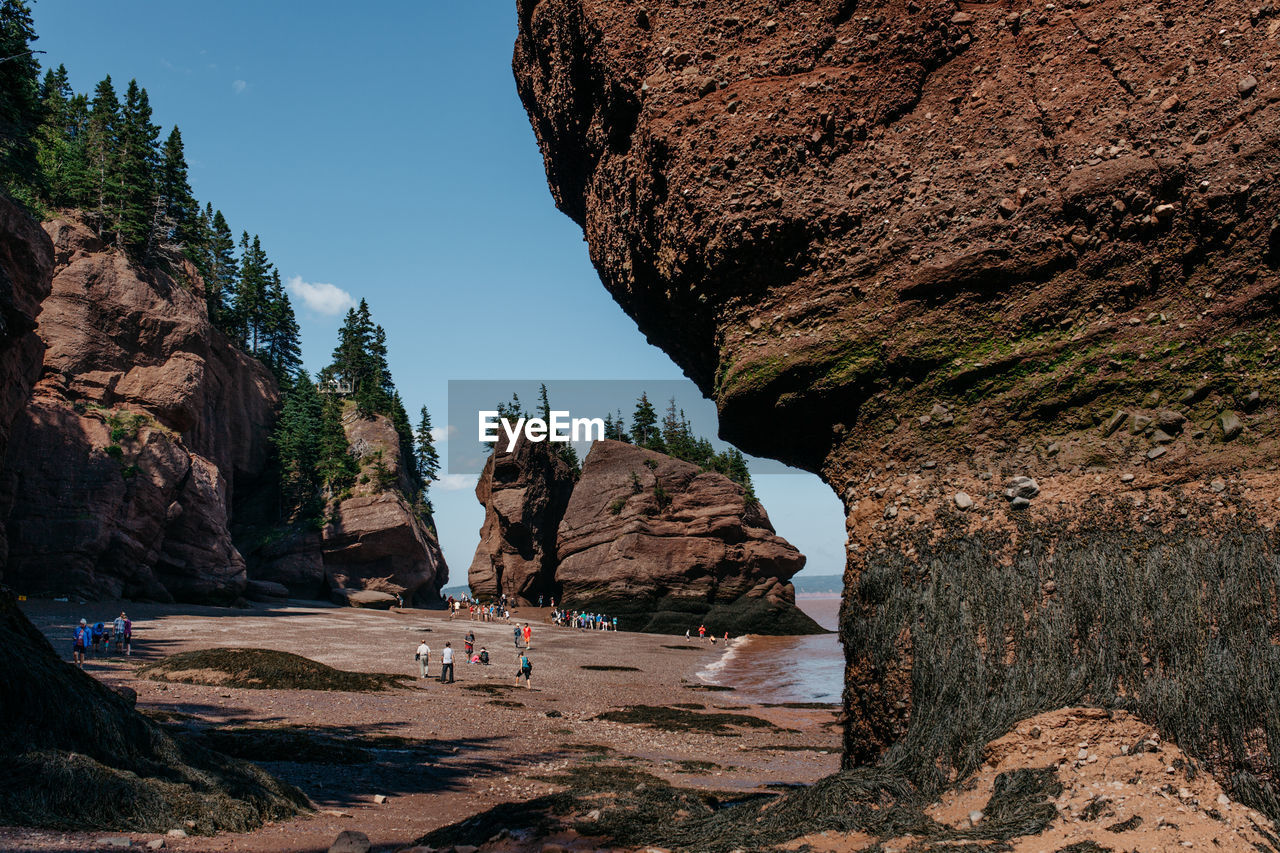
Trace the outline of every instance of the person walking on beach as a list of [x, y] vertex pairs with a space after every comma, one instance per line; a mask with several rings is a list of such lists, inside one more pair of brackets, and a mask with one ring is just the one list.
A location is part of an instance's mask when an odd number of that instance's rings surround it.
[[699, 630], [698, 628], [699, 636], [700, 640], [705, 639], [706, 635], [706, 630], [705, 625], [700, 625]]
[[442, 652], [441, 664], [442, 664], [440, 680], [442, 683], [446, 682], [446, 675], [448, 683], [454, 683], [454, 677], [453, 651], [449, 642], [446, 642], [445, 646]]
[[526, 688], [531, 689], [531, 664], [526, 651], [522, 651], [518, 656], [518, 668], [516, 678], [516, 685], [519, 686], [521, 677], [524, 678]]
[[522, 631], [525, 648], [526, 650], [531, 649], [531, 639], [532, 631], [529, 624], [525, 623]]
[[475, 637], [473, 633], [469, 631], [465, 638], [465, 649], [467, 662], [470, 662], [474, 649]]
[[86, 620], [82, 618], [73, 632], [73, 662], [83, 670], [84, 664], [85, 653], [86, 647], [91, 643], [91, 630], [88, 626]]
[[122, 629], [123, 635], [123, 644], [126, 656], [131, 656], [132, 622], [123, 611], [120, 617], [124, 620]]
[[123, 650], [124, 632], [125, 620], [126, 622], [124, 611], [113, 621], [113, 640], [117, 654]]
[[686, 632], [685, 637], [686, 641], [692, 640], [691, 639], [691, 629], [686, 628]]
[[415, 659], [420, 663], [420, 677], [424, 679], [428, 678], [429, 674], [429, 662], [430, 648], [425, 638], [424, 638], [418, 647], [415, 654]]
[[521, 626], [517, 625], [513, 627], [514, 645], [516, 649], [520, 649], [520, 643], [522, 636]]

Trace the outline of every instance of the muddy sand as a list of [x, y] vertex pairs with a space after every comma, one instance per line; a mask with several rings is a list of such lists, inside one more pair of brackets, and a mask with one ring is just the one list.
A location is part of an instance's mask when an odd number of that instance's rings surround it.
[[[134, 656], [90, 658], [85, 669], [105, 683], [136, 689], [138, 708], [175, 726], [233, 731], [228, 749], [239, 749], [278, 777], [299, 787], [317, 807], [314, 814], [265, 826], [254, 833], [164, 839], [165, 849], [203, 851], [326, 851], [342, 829], [366, 832], [375, 849], [398, 850], [428, 832], [499, 805], [560, 789], [536, 778], [588, 762], [624, 762], [682, 785], [729, 793], [811, 783], [839, 768], [839, 738], [835, 707], [803, 708], [748, 704], [729, 690], [705, 690], [697, 674], [724, 653], [724, 647], [669, 636], [583, 631], [546, 625], [549, 611], [523, 607], [512, 616], [533, 626], [533, 686], [516, 688], [512, 624], [450, 620], [443, 611], [338, 609], [304, 602], [243, 610], [186, 606], [28, 601], [23, 610], [69, 661], [71, 627], [80, 617], [108, 622], [123, 608], [134, 622]], [[430, 672], [436, 677], [445, 641], [457, 651], [455, 684], [415, 678], [401, 689], [370, 693], [235, 688], [209, 684], [165, 683], [138, 677], [139, 666], [179, 652], [225, 647], [263, 648], [291, 652], [340, 669], [418, 675], [414, 651], [424, 637], [432, 649]], [[163, 837], [152, 834], [0, 829], [0, 850], [105, 850], [107, 836], [127, 835], [136, 846]], [[613, 722], [596, 717], [635, 706], [676, 706], [675, 726], [691, 723], [695, 728], [675, 732], [647, 725], [643, 710]], [[260, 729], [301, 731], [314, 746], [297, 762], [275, 742], [256, 739]], [[491, 666], [465, 663], [461, 652], [468, 629], [491, 654]], [[702, 731], [694, 714], [735, 713], [755, 719]]]
[[[546, 611], [525, 608], [515, 615], [533, 625], [534, 689], [514, 687], [515, 655], [511, 624], [473, 622], [427, 611], [367, 611], [301, 603], [244, 610], [128, 604], [137, 642], [134, 656], [90, 659], [87, 670], [108, 684], [136, 689], [139, 708], [169, 725], [204, 734], [218, 748], [255, 761], [307, 794], [317, 811], [249, 833], [179, 838], [143, 833], [71, 832], [0, 828], [0, 850], [106, 850], [112, 840], [140, 847], [163, 839], [164, 849], [200, 851], [326, 851], [343, 829], [364, 832], [378, 851], [401, 851], [430, 831], [500, 806], [563, 790], [552, 777], [598, 765], [614, 775], [624, 766], [727, 801], [816, 781], [838, 769], [839, 734], [835, 707], [761, 701], [761, 690], [709, 690], [698, 676], [725, 653], [724, 646], [657, 635], [579, 631], [545, 625]], [[1226, 796], [1217, 782], [1148, 726], [1125, 713], [1063, 708], [1025, 721], [988, 746], [986, 764], [923, 812], [931, 837], [873, 837], [855, 832], [809, 832], [779, 849], [831, 853], [997, 849], [1026, 853], [1280, 849], [1273, 823]], [[292, 652], [343, 670], [411, 675], [405, 687], [370, 693], [235, 688], [217, 684], [166, 683], [138, 677], [139, 666], [175, 653], [226, 647], [250, 647]], [[963, 844], [1001, 816], [995, 806], [1003, 779], [1020, 772], [1043, 787], [1034, 831]], [[504, 825], [482, 826], [482, 853], [622, 850], [597, 838], [578, 836], [562, 822], [541, 834], [503, 833]], [[66, 657], [73, 621], [114, 617], [120, 606], [27, 602], [24, 610]], [[493, 657], [489, 667], [458, 661], [455, 684], [418, 679], [413, 650], [424, 637], [432, 649], [431, 674], [439, 674], [439, 652], [446, 640], [459, 650], [469, 629]]]

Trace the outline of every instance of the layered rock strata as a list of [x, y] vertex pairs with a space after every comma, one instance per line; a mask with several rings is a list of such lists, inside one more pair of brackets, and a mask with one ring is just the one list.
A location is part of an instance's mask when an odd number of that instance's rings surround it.
[[817, 471], [846, 502], [849, 543], [842, 635], [847, 654], [848, 762], [900, 761], [930, 785], [975, 767], [985, 744], [1021, 718], [1071, 702], [1130, 707], [1156, 722], [1252, 804], [1280, 811], [1266, 781], [1276, 774], [1280, 707], [1265, 687], [1279, 627], [1277, 546], [1280, 257], [1280, 89], [1271, 60], [1280, 30], [1275, 9], [1238, 3], [1149, 5], [1132, 0], [1038, 4], [816, 0], [638, 6], [611, 0], [520, 0], [514, 69], [558, 206], [583, 227], [594, 264], [617, 301], [719, 406], [723, 435], [744, 449]]
[[26, 409], [15, 424], [0, 478], [0, 510], [11, 545], [6, 583], [25, 592], [229, 603], [240, 596], [246, 581], [244, 562], [231, 540], [228, 523], [236, 488], [252, 486], [263, 474], [269, 458], [269, 436], [280, 394], [264, 365], [237, 350], [209, 323], [199, 277], [187, 266], [172, 275], [136, 267], [124, 255], [107, 249], [89, 229], [74, 220], [60, 219], [44, 224], [56, 250], [52, 292], [44, 303], [37, 332], [46, 346], [42, 374]]
[[533, 603], [543, 593], [565, 607], [616, 616], [622, 629], [677, 634], [704, 624], [714, 633], [805, 634], [823, 630], [797, 608], [790, 578], [804, 566], [805, 556], [775, 532], [763, 507], [730, 478], [625, 442], [595, 441], [577, 478], [546, 443], [520, 442], [512, 453], [496, 453], [489, 461], [475, 491], [487, 512], [469, 579], [472, 592], [483, 598], [503, 591], [519, 603]]

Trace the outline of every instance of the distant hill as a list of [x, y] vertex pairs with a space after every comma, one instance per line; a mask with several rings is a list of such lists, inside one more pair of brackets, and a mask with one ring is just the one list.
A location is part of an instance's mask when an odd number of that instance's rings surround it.
[[811, 594], [830, 593], [839, 594], [843, 592], [843, 575], [833, 574], [832, 575], [796, 576], [791, 579], [797, 594]]
[[452, 596], [456, 598], [460, 598], [470, 594], [470, 588], [466, 585], [452, 586], [441, 589], [441, 594], [446, 598]]

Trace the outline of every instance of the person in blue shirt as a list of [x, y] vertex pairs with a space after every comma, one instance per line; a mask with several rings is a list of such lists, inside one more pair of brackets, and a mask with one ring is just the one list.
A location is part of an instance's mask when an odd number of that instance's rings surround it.
[[87, 624], [86, 619], [81, 619], [78, 626], [73, 630], [73, 662], [83, 670], [86, 647], [90, 645], [92, 640], [92, 630]]

